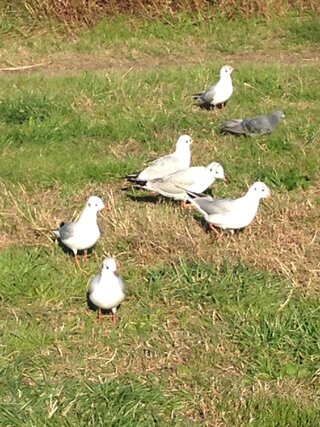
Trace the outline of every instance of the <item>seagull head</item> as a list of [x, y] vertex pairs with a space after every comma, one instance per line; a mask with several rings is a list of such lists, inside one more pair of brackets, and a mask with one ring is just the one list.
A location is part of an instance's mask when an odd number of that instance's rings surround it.
[[270, 190], [267, 186], [267, 185], [262, 182], [258, 181], [249, 187], [248, 194], [249, 194], [259, 199], [259, 200], [262, 198], [271, 198], [271, 194]]
[[221, 179], [225, 181], [226, 181], [225, 175], [224, 174], [224, 170], [221, 164], [220, 164], [216, 162], [211, 162], [206, 168], [212, 176], [216, 179]]
[[87, 200], [86, 207], [87, 207], [97, 212], [105, 208], [105, 206], [101, 198], [100, 198], [96, 196], [92, 196]]
[[110, 272], [115, 273], [117, 269], [116, 262], [114, 258], [108, 257], [110, 258], [105, 258], [102, 263], [102, 270], [105, 272]]
[[176, 149], [185, 149], [185, 147], [190, 147], [193, 142], [192, 138], [188, 135], [186, 135], [184, 134], [179, 137], [176, 144]]
[[221, 67], [220, 72], [220, 77], [223, 78], [225, 76], [230, 76], [233, 71], [233, 67], [232, 67], [228, 65], [225, 65]]

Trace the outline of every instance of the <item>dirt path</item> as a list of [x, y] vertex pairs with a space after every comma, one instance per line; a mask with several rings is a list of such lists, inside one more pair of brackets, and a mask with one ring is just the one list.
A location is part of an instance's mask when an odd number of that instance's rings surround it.
[[[36, 61], [27, 63], [25, 59], [11, 67], [3, 65], [0, 69], [0, 75], [7, 75], [44, 73], [50, 76], [63, 76], [76, 75], [85, 71], [90, 72], [123, 71], [125, 72], [130, 69], [138, 70], [147, 69], [155, 69], [165, 67], [175, 67], [179, 66], [188, 67], [203, 63], [218, 62], [226, 62], [234, 64], [245, 63], [263, 63], [270, 64], [274, 63], [291, 65], [298, 64], [320, 64], [320, 49], [312, 49], [302, 51], [290, 51], [274, 50], [261, 52], [245, 51], [240, 53], [228, 54], [209, 52], [205, 50], [194, 55], [190, 51], [187, 57], [179, 53], [163, 56], [152, 56], [139, 52], [129, 58], [122, 54], [118, 54], [113, 51], [105, 50], [93, 54], [69, 52], [65, 53], [57, 53], [47, 56], [43, 56]], [[27, 68], [30, 64], [31, 68]]]

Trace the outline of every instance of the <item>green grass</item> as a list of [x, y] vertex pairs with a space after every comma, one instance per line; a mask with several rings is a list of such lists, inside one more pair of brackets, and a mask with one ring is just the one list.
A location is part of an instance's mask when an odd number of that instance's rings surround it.
[[[73, 40], [56, 27], [52, 36], [48, 27], [17, 27], [15, 21], [0, 24], [4, 61], [24, 60], [54, 63], [43, 70], [1, 76], [0, 111], [0, 237], [1, 364], [0, 426], [283, 426], [312, 427], [319, 424], [319, 404], [317, 393], [319, 370], [319, 240], [317, 235], [319, 202], [319, 98], [316, 90], [319, 79], [319, 61], [316, 56], [317, 31], [314, 18], [287, 16], [269, 22], [250, 20], [204, 22], [183, 15], [170, 22], [117, 19], [102, 22], [93, 29], [79, 32]], [[150, 160], [173, 149], [177, 137], [186, 132], [194, 138], [192, 152], [193, 164], [206, 164], [214, 160], [221, 162], [229, 179], [228, 187], [217, 182], [213, 190], [216, 195], [236, 197], [255, 180], [262, 179], [271, 187], [273, 202], [261, 204], [257, 220], [245, 231], [217, 242], [201, 225], [197, 213], [180, 209], [175, 203], [148, 203], [138, 191], [123, 191], [123, 175], [140, 169]], [[77, 271], [70, 256], [51, 240], [51, 229], [80, 212], [88, 195], [99, 194], [112, 210], [99, 219], [102, 236], [90, 260]], [[120, 321], [115, 328], [107, 316], [100, 325], [86, 303], [87, 282], [98, 271], [104, 254], [115, 256], [127, 285], [127, 298], [119, 309]], [[218, 133], [223, 120], [265, 113], [280, 108], [286, 111], [286, 119], [272, 135], [255, 138], [235, 138]], [[214, 112], [198, 111], [189, 96], [217, 79], [220, 66], [230, 62], [234, 67], [235, 92], [225, 110]], [[59, 68], [60, 61], [74, 64]]]

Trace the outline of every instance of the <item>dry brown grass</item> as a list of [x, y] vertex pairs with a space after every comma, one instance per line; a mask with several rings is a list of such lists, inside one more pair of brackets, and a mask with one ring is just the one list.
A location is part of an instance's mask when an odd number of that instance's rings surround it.
[[230, 18], [239, 15], [243, 15], [247, 17], [256, 16], [263, 16], [267, 17], [272, 16], [276, 13], [285, 13], [291, 10], [303, 12], [319, 12], [320, 6], [318, 0], [271, 0], [267, 2], [263, 0], [219, 0], [215, 1], [205, 0], [180, 0], [176, 1], [154, 0], [44, 0], [21, 0], [21, 4], [26, 11], [34, 18], [38, 19], [49, 18], [57, 19], [68, 26], [81, 23], [89, 25], [98, 20], [106, 14], [128, 13], [145, 16], [149, 18], [158, 18], [173, 15], [179, 12], [196, 12], [198, 16], [211, 16], [217, 13], [223, 14]]
[[59, 195], [61, 190], [57, 188], [44, 192], [30, 194], [21, 186], [10, 189], [2, 186], [3, 202], [0, 219], [3, 232], [1, 242], [2, 246], [17, 245], [52, 245], [52, 229], [58, 226], [62, 220], [69, 220], [79, 214], [87, 197], [92, 194], [100, 194], [111, 208], [111, 212], [99, 220], [103, 234], [100, 245], [105, 254], [111, 253], [119, 259], [131, 262], [138, 266], [147, 267], [154, 265], [154, 259], [159, 263], [174, 263], [180, 260], [192, 257], [220, 266], [226, 259], [253, 265], [262, 270], [269, 270], [291, 279], [294, 286], [300, 286], [306, 293], [315, 291], [320, 278], [320, 267], [318, 255], [320, 248], [320, 240], [317, 228], [319, 221], [319, 210], [316, 201], [320, 192], [312, 187], [309, 191], [298, 190], [294, 196], [290, 193], [276, 195], [271, 203], [262, 203], [257, 217], [250, 227], [235, 236], [226, 234], [221, 241], [217, 241], [212, 234], [206, 231], [204, 226], [194, 218], [195, 212], [191, 209], [184, 209], [172, 202], [155, 198], [150, 201], [143, 200], [143, 193], [137, 193], [136, 200], [130, 199], [121, 189], [124, 183], [115, 183], [107, 186], [88, 186], [79, 194], [71, 200], [71, 204], [62, 206]]

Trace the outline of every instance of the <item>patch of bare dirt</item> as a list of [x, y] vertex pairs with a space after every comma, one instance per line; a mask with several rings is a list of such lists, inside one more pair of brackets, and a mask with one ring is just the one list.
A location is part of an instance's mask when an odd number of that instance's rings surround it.
[[119, 71], [123, 70], [125, 72], [129, 69], [135, 69], [140, 70], [167, 67], [169, 63], [171, 67], [189, 67], [195, 65], [212, 61], [220, 61], [229, 62], [234, 64], [245, 63], [265, 63], [269, 64], [273, 63], [284, 64], [314, 64], [320, 62], [320, 51], [315, 49], [307, 49], [303, 51], [291, 52], [276, 50], [259, 52], [243, 51], [239, 53], [227, 54], [197, 50], [196, 55], [188, 54], [189, 55], [173, 54], [167, 54], [163, 56], [152, 56], [138, 51], [130, 58], [126, 57], [123, 53], [117, 55], [114, 51], [105, 50], [90, 54], [86, 53], [77, 53], [73, 52], [53, 54], [39, 59], [34, 63], [26, 63], [26, 59], [23, 60], [23, 64], [13, 66], [0, 67], [0, 74], [12, 75], [18, 73], [44, 73], [50, 76], [61, 76], [76, 75], [83, 72], [102, 72]]

